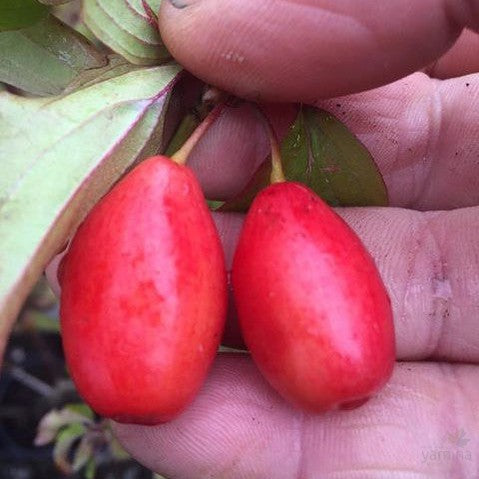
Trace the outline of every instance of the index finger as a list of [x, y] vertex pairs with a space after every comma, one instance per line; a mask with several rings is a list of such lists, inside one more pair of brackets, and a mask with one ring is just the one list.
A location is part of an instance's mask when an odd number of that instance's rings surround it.
[[272, 100], [313, 102], [318, 99], [362, 91], [390, 82], [422, 68], [441, 56], [456, 40], [464, 27], [479, 29], [479, 3], [475, 0], [390, 0], [383, 2], [372, 0], [241, 0], [170, 0], [161, 3], [160, 28], [163, 39], [174, 56], [188, 69], [203, 80], [243, 97]]

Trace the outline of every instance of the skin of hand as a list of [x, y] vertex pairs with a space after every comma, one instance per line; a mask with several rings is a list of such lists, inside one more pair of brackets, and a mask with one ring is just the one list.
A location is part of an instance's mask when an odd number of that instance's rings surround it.
[[[286, 404], [264, 381], [247, 355], [220, 354], [197, 399], [180, 417], [170, 423], [153, 427], [114, 425], [118, 438], [133, 456], [148, 467], [172, 479], [292, 479], [420, 478], [471, 479], [479, 477], [479, 75], [479, 34], [479, 1], [470, 0], [390, 0], [382, 3], [371, 0], [163, 0], [160, 18], [161, 35], [176, 58], [198, 77], [243, 97], [264, 101], [304, 101], [329, 110], [348, 125], [373, 154], [389, 189], [391, 208], [342, 208], [337, 210], [362, 239], [376, 261], [388, 289], [394, 310], [398, 361], [392, 379], [382, 391], [361, 408], [318, 415], [306, 414]], [[268, 152], [268, 141], [250, 105], [226, 109], [197, 147], [189, 160], [208, 197], [229, 198], [239, 191]], [[240, 214], [214, 214], [230, 266], [243, 218]], [[279, 103], [268, 108], [278, 131], [284, 129], [293, 114], [291, 106]], [[56, 260], [49, 269], [54, 283]]]

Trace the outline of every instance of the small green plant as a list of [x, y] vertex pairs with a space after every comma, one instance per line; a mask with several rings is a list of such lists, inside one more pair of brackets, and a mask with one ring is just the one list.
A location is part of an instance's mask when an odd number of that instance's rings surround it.
[[42, 419], [38, 426], [37, 434], [34, 445], [43, 446], [54, 442], [53, 457], [54, 461], [58, 468], [65, 474], [83, 471], [85, 479], [94, 479], [98, 464], [107, 461], [129, 459], [128, 455], [113, 436], [108, 419], [99, 419], [86, 404], [80, 403], [66, 404], [62, 409], [55, 409], [47, 413]]

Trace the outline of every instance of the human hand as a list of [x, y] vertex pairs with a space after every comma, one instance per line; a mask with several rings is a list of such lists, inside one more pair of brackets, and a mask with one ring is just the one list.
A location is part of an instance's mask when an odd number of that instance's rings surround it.
[[[305, 0], [289, 1], [175, 0], [186, 8], [175, 8], [164, 0], [161, 30], [173, 54], [195, 74], [235, 93], [258, 99], [310, 102], [332, 111], [358, 135], [374, 156], [388, 187], [392, 208], [347, 208], [338, 210], [372, 252], [391, 295], [395, 319], [398, 363], [389, 385], [360, 409], [316, 415], [306, 414], [288, 405], [264, 382], [247, 355], [220, 355], [198, 398], [177, 420], [155, 427], [115, 425], [116, 433], [130, 453], [149, 467], [172, 478], [190, 479], [215, 478], [403, 478], [414, 477], [475, 478], [479, 472], [478, 404], [479, 394], [479, 153], [479, 79], [478, 36], [466, 31], [455, 48], [427, 71], [443, 78], [470, 75], [440, 81], [420, 72], [381, 88], [336, 99], [318, 100], [382, 85], [435, 62], [460, 34], [462, 26], [479, 27], [479, 4], [473, 1], [393, 0], [388, 2]], [[190, 160], [208, 196], [225, 198], [239, 191], [267, 152], [267, 142], [251, 108], [245, 105], [227, 110], [201, 142]], [[230, 265], [242, 218], [241, 214], [215, 214]], [[280, 129], [292, 113], [287, 105], [278, 105], [272, 115]]]

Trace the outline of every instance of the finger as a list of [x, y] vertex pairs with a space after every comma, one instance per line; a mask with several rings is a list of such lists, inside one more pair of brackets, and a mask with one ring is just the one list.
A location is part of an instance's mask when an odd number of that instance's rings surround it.
[[[479, 250], [479, 207], [442, 212], [421, 213], [409, 210], [389, 208], [346, 208], [337, 210], [359, 236], [375, 260], [390, 295], [395, 323], [397, 358], [403, 360], [421, 360], [435, 358], [447, 360], [479, 363]], [[227, 269], [230, 269], [243, 219], [241, 215], [216, 213], [214, 217], [226, 252]], [[238, 347], [242, 344], [235, 315], [231, 314], [228, 320], [228, 345]]]
[[391, 205], [424, 210], [448, 209], [479, 204], [479, 74], [443, 81], [431, 79], [420, 72], [393, 84], [375, 90], [333, 100], [324, 101], [319, 104], [338, 116], [358, 136], [375, 158], [387, 186]]
[[[265, 132], [264, 126], [253, 104], [244, 103], [233, 107], [226, 107], [219, 119], [214, 123], [193, 151], [188, 160], [188, 166], [193, 169], [207, 197], [211, 199], [221, 199], [233, 196], [241, 191], [249, 180], [256, 169], [268, 156], [270, 149], [270, 144]], [[297, 113], [297, 106], [289, 104], [263, 105], [273, 122], [273, 127], [280, 138], [286, 134]]]
[[374, 258], [389, 292], [392, 303], [396, 334], [397, 358], [415, 360], [430, 358], [479, 363], [479, 258], [479, 207], [442, 212], [417, 212], [403, 209], [371, 208], [349, 208], [338, 211], [356, 232]]
[[259, 3], [251, 0], [175, 0], [163, 2], [159, 18], [162, 37], [173, 56], [190, 71], [203, 80], [240, 96], [256, 99], [311, 102], [318, 98], [326, 98], [361, 91], [385, 84], [422, 68], [441, 56], [455, 41], [464, 27], [479, 28], [479, 16], [477, 2], [469, 0], [390, 0], [379, 5], [375, 0], [287, 0], [283, 1], [267, 0]]
[[432, 77], [443, 79], [467, 75], [479, 72], [479, 34], [467, 29], [465, 29], [453, 47], [440, 58], [427, 67], [424, 71]]
[[114, 424], [115, 433], [127, 450], [144, 465], [173, 479], [195, 479], [199, 477], [261, 479], [320, 478], [329, 479], [386, 478], [396, 479], [429, 478], [442, 479], [476, 477], [479, 459], [479, 417], [475, 406], [479, 399], [479, 368], [471, 366], [408, 363], [398, 364], [391, 380], [381, 392], [362, 407], [352, 411], [341, 411], [318, 415], [305, 414], [282, 401], [266, 384], [247, 357], [220, 357], [196, 400], [181, 416], [168, 424], [152, 427]]
[[[419, 209], [446, 209], [479, 204], [479, 75], [444, 81], [432, 80], [426, 75], [419, 73], [395, 83], [372, 91], [321, 102], [320, 106], [332, 112], [352, 130], [371, 152], [386, 182], [391, 205]], [[208, 198], [225, 199], [238, 194], [250, 178], [258, 164], [265, 160], [269, 147], [262, 124], [251, 106], [243, 105], [237, 108], [229, 108], [205, 136], [193, 153], [188, 164], [194, 169]], [[278, 105], [274, 110], [270, 109], [270, 116], [280, 134], [284, 132], [295, 116], [296, 110], [290, 105]]]

